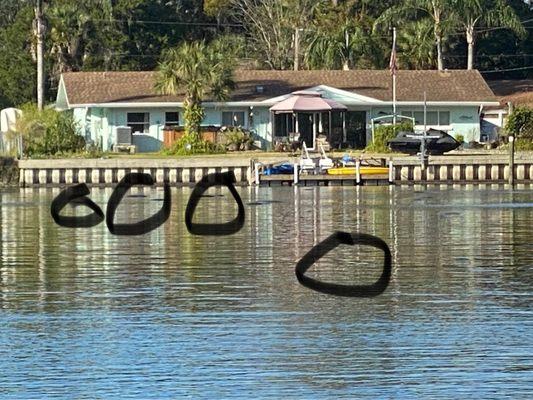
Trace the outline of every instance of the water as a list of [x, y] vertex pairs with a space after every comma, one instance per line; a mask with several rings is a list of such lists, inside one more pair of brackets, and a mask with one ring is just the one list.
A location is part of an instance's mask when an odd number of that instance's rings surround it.
[[[196, 237], [187, 233], [183, 215], [191, 189], [173, 189], [172, 217], [158, 229], [140, 237], [110, 235], [104, 223], [90, 229], [65, 229], [54, 224], [48, 208], [59, 190], [27, 189], [0, 193], [0, 398], [326, 398], [531, 398], [533, 389], [533, 233], [533, 188], [528, 186], [512, 191], [503, 187], [404, 187], [238, 188], [246, 207], [246, 226], [234, 236]], [[381, 237], [389, 244], [394, 264], [392, 278], [386, 291], [377, 298], [359, 299], [325, 296], [298, 285], [293, 266], [307, 251], [336, 230], [365, 232]], [[311, 268], [308, 274], [330, 282], [360, 284], [373, 282], [381, 273], [382, 254], [376, 249], [340, 246]], [[162, 189], [134, 189], [132, 196], [125, 197], [117, 213], [116, 222], [133, 222], [150, 216], [162, 206]], [[194, 221], [219, 222], [230, 220], [237, 211], [227, 190], [212, 187], [199, 206]], [[91, 198], [104, 209], [112, 189], [92, 189]], [[84, 207], [67, 207], [65, 213], [84, 215]]]

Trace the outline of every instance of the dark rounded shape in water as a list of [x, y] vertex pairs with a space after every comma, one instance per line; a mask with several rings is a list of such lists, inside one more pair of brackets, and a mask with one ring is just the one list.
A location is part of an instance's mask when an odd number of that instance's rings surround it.
[[[295, 273], [298, 280], [303, 286], [321, 293], [332, 295], [348, 297], [374, 297], [384, 292], [388, 285], [390, 280], [392, 263], [390, 250], [387, 244], [381, 239], [371, 235], [360, 233], [350, 233], [337, 231], [314, 247], [307, 253], [302, 258], [297, 264], [295, 269]], [[340, 244], [354, 245], [358, 244], [375, 247], [384, 252], [384, 262], [383, 271], [380, 277], [375, 283], [368, 285], [343, 285], [318, 281], [318, 280], [305, 276], [305, 272], [315, 263], [321, 258]]]
[[[243, 203], [233, 184], [237, 181], [232, 170], [224, 173], [214, 173], [203, 177], [195, 187], [188, 201], [185, 214], [185, 220], [186, 226], [189, 232], [196, 235], [228, 235], [236, 233], [243, 227], [245, 220], [245, 212]], [[220, 224], [200, 224], [192, 222], [192, 218], [199, 202], [205, 191], [210, 187], [221, 185], [228, 187], [238, 206], [238, 216], [231, 221]]]
[[115, 213], [123, 197], [130, 188], [135, 185], [154, 185], [154, 180], [150, 174], [138, 173], [129, 173], [117, 185], [109, 199], [106, 212], [106, 223], [110, 232], [116, 235], [122, 235], [126, 236], [141, 235], [149, 232], [155, 229], [161, 225], [169, 218], [171, 210], [171, 195], [170, 186], [167, 184], [164, 185], [164, 202], [162, 208], [154, 215], [142, 221], [130, 224], [116, 224], [113, 222]]
[[[86, 196], [91, 192], [86, 184], [79, 184], [74, 186], [69, 187], [61, 192], [51, 203], [51, 213], [52, 217], [57, 224], [64, 227], [75, 228], [89, 228], [97, 225], [104, 220], [104, 214], [101, 208]], [[84, 205], [93, 210], [93, 213], [82, 217], [76, 216], [62, 216], [58, 213], [69, 203], [73, 203], [77, 206]]]

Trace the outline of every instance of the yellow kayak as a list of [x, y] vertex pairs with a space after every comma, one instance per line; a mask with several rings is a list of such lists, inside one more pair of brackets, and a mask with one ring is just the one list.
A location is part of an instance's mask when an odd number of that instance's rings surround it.
[[[389, 173], [389, 167], [383, 167], [362, 166], [360, 169], [360, 175], [385, 175]], [[339, 168], [332, 168], [327, 170], [327, 173], [333, 175], [356, 175], [356, 167], [341, 167]]]

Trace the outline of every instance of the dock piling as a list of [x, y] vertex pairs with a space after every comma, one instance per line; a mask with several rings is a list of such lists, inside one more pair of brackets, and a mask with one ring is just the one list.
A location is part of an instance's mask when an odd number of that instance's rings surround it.
[[254, 177], [255, 185], [260, 185], [259, 170], [260, 163], [256, 161], [254, 161], [253, 165], [254, 173]]

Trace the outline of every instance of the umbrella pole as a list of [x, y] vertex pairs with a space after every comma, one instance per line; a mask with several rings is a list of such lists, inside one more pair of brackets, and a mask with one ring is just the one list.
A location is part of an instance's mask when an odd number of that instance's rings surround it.
[[329, 137], [328, 139], [331, 144], [332, 140], [332, 112], [330, 109], [329, 114]]
[[346, 111], [344, 111], [342, 112], [343, 118], [342, 117], [343, 122], [343, 141], [345, 144], [346, 140]]

